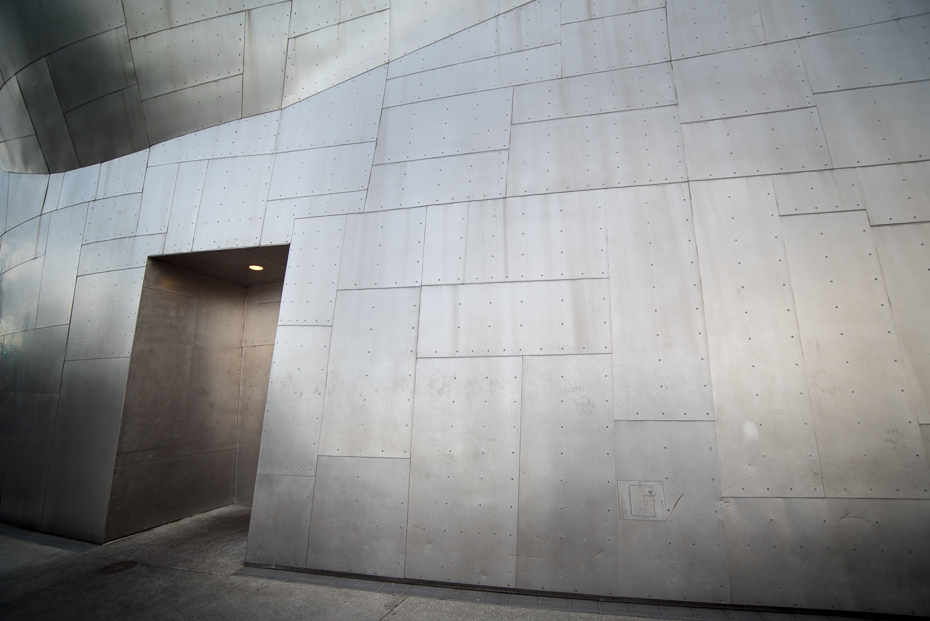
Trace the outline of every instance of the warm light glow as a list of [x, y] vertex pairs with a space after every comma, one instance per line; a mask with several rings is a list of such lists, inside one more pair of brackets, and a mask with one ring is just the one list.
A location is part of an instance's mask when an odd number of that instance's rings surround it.
[[260, 271], [264, 269], [262, 266], [258, 265], [249, 265], [249, 269], [256, 271]]

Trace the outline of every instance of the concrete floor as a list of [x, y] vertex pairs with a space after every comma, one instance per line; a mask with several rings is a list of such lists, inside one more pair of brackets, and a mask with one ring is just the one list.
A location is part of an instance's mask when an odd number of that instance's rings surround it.
[[[422, 620], [485, 620], [522, 619], [603, 621], [607, 618], [632, 619], [703, 619], [711, 621], [827, 621], [832, 617], [653, 605], [634, 607], [579, 600], [487, 594], [481, 592], [390, 584], [248, 568], [243, 567], [250, 511], [249, 507], [230, 506], [99, 546], [43, 535], [0, 524], [0, 619], [186, 619], [271, 619]], [[114, 573], [116, 562], [134, 561], [136, 565]], [[613, 616], [611, 610], [630, 613]]]

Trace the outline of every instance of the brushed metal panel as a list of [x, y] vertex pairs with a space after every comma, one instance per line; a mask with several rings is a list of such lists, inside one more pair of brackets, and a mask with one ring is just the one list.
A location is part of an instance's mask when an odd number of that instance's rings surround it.
[[377, 165], [372, 167], [366, 210], [371, 211], [481, 199], [503, 197], [505, 193], [508, 151], [502, 150]]
[[[682, 184], [618, 190], [611, 193], [606, 219], [610, 275], [614, 405], [614, 415], [616, 420], [714, 420], [714, 408], [704, 320], [701, 283], [688, 186]], [[635, 476], [624, 479], [661, 480]]]
[[512, 89], [506, 88], [387, 108], [383, 110], [374, 162], [375, 164], [483, 151], [507, 149], [510, 143], [510, 114], [512, 106]]
[[63, 177], [58, 208], [62, 208], [81, 203], [86, 203], [95, 199], [99, 177], [100, 167], [99, 164], [65, 172]]
[[808, 371], [810, 395], [826, 495], [835, 497], [930, 498], [930, 467], [921, 452], [923, 448], [907, 374], [866, 213], [860, 211], [786, 218], [782, 224], [806, 367]]
[[41, 58], [16, 74], [17, 79], [34, 127], [37, 139], [48, 164], [49, 172], [60, 172], [78, 167], [78, 158], [51, 77], [46, 60]]
[[287, 50], [287, 39], [291, 7], [289, 3], [282, 2], [277, 4], [249, 11], [245, 17], [242, 116], [249, 116], [280, 109], [282, 104]]
[[786, 42], [676, 61], [673, 63], [682, 122], [696, 121], [808, 107], [813, 103], [811, 90], [798, 42]]
[[355, 213], [363, 211], [366, 195], [365, 191], [352, 192], [270, 201], [267, 204], [262, 230], [261, 245], [285, 244], [290, 242], [295, 219], [333, 215]]
[[0, 298], [2, 302], [0, 306], [0, 334], [6, 334], [33, 329], [36, 325], [36, 319], [44, 257], [40, 257], [21, 264], [0, 274]]
[[42, 211], [45, 214], [58, 209], [64, 177], [64, 173], [56, 173], [49, 175], [48, 186]]
[[143, 101], [142, 105], [150, 143], [154, 144], [198, 130], [239, 119], [241, 115], [242, 91], [242, 75], [238, 75], [176, 91]]
[[391, 79], [387, 81], [384, 93], [384, 106], [393, 106], [432, 99], [553, 79], [561, 78], [560, 44], [556, 44], [467, 62]]
[[817, 107], [711, 121], [682, 124], [684, 148], [690, 177], [694, 179], [741, 176], [832, 168], [831, 153], [824, 138]]
[[463, 3], [452, 0], [439, 0], [424, 4], [417, 0], [391, 0], [390, 59], [393, 60], [495, 16], [501, 11], [498, 0], [479, 0]]
[[727, 526], [727, 551], [731, 567], [737, 568], [731, 575], [732, 603], [854, 611], [879, 611], [902, 614], [927, 614], [926, 584], [930, 578], [924, 558], [930, 552], [925, 532], [930, 513], [930, 502], [909, 500], [817, 499], [746, 499], [727, 500], [724, 507]]
[[287, 63], [284, 86], [283, 105], [287, 106], [388, 62], [389, 11], [381, 11], [299, 36], [288, 40]]
[[320, 455], [364, 457], [409, 457], [416, 363], [417, 331], [420, 296], [419, 288], [340, 291], [337, 295], [319, 450]]
[[340, 262], [338, 289], [359, 289], [420, 286], [421, 282], [426, 208], [417, 208], [361, 214], [352, 214], [347, 217], [342, 256]]
[[[245, 321], [243, 330], [242, 347], [274, 345], [276, 329], [279, 312], [283, 282], [261, 285], [248, 288], [245, 309]], [[267, 367], [271, 367], [271, 357], [269, 353]], [[265, 381], [265, 389], [267, 389], [268, 380], [266, 376]]]
[[88, 243], [116, 238], [132, 236], [135, 232], [141, 205], [142, 193], [137, 193], [93, 201], [89, 204], [83, 238], [84, 243]]
[[339, 21], [342, 22], [357, 18], [372, 13], [390, 8], [390, 0], [341, 0], [340, 4]]
[[561, 20], [563, 24], [628, 13], [660, 8], [665, 7], [665, 0], [566, 0], [563, 4], [561, 14]]
[[164, 248], [165, 253], [189, 252], [191, 248], [208, 165], [207, 161], [180, 163], [178, 170], [170, 211]]
[[35, 135], [31, 135], [26, 137], [0, 142], [0, 167], [8, 171], [36, 174], [45, 174], [49, 171], [40, 145]]
[[791, 215], [860, 209], [865, 205], [860, 187], [860, 183], [855, 170], [848, 169], [806, 172], [773, 176], [774, 187], [780, 215]]
[[39, 299], [36, 323], [37, 328], [70, 323], [74, 291], [81, 251], [81, 246], [86, 215], [88, 208], [86, 204], [81, 204], [55, 211], [51, 214], [43, 269], [41, 277], [42, 283]]
[[6, 141], [35, 134], [34, 128], [24, 101], [17, 79], [14, 75], [0, 89], [0, 140]]
[[362, 142], [372, 142], [376, 139], [385, 82], [386, 66], [381, 66], [328, 89], [282, 110], [280, 126], [275, 149], [279, 152]]
[[[237, 417], [235, 463], [235, 487], [233, 497], [233, 503], [251, 505], [253, 501], [262, 433], [264, 413], [267, 401], [267, 394], [273, 351], [273, 342], [265, 345], [242, 347], [242, 367], [239, 384], [239, 407]], [[270, 325], [271, 336], [273, 341], [278, 303], [263, 304], [276, 312], [263, 313], [266, 324]], [[249, 318], [247, 314], [246, 326], [247, 330]]]
[[562, 63], [563, 75], [570, 76], [664, 62], [670, 60], [665, 10], [660, 9], [614, 16], [563, 25], [561, 29], [563, 54]]
[[926, 113], [926, 102], [930, 96], [930, 81], [915, 83], [853, 90], [815, 95], [815, 99], [823, 124], [823, 128], [835, 166], [842, 167], [920, 160], [927, 157], [930, 140], [930, 118]]
[[930, 162], [911, 163], [888, 166], [867, 167], [856, 169], [869, 219], [873, 226], [884, 224], [930, 221]]
[[522, 358], [502, 358], [440, 359], [420, 361], [418, 365], [413, 417], [407, 549], [404, 577], [409, 578], [514, 588], [516, 582], [517, 522], [521, 402]]
[[131, 37], [136, 37], [202, 20], [250, 9], [274, 3], [281, 0], [210, 0], [193, 3], [182, 0], [164, 0], [154, 4], [145, 0], [125, 0], [124, 8], [127, 25]]
[[600, 113], [672, 105], [677, 103], [671, 64], [662, 63], [653, 65], [597, 73], [519, 86], [514, 89], [513, 122], [519, 123]]
[[530, 194], [683, 181], [687, 179], [677, 106], [662, 107], [514, 125], [511, 138], [508, 174], [508, 195]]
[[100, 97], [118, 91], [135, 84], [136, 79], [127, 28], [120, 27], [86, 38], [54, 52], [47, 57], [48, 65], [62, 109], [66, 112]]
[[121, 270], [139, 267], [144, 267], [149, 256], [161, 254], [163, 249], [165, 234], [154, 235], [142, 235], [98, 242], [82, 245], [78, 268], [78, 276], [114, 270]]
[[524, 412], [520, 432], [519, 522], [517, 540], [517, 588], [603, 595], [618, 595], [617, 521], [619, 514], [617, 487], [615, 480], [613, 414], [611, 404], [610, 356], [580, 356], [526, 357], [523, 364], [522, 408]]
[[177, 163], [157, 166], [149, 166], [145, 172], [144, 186], [142, 192], [140, 211], [135, 234], [140, 235], [163, 233], [167, 232], [172, 201], [179, 168]]
[[803, 0], [759, 0], [767, 41], [773, 41], [797, 38], [894, 19], [925, 11], [926, 7], [922, 3], [900, 2], [872, 2], [868, 0], [823, 0], [813, 3]]
[[781, 229], [770, 178], [755, 178], [690, 184], [701, 279], [718, 440], [722, 490], [725, 496], [823, 496], [823, 486], [802, 352]]
[[272, 174], [273, 155], [263, 155], [211, 160], [208, 165], [193, 238], [192, 251], [230, 247], [257, 246], [260, 240], [262, 222]]
[[340, 0], [293, 0], [290, 19], [289, 37], [294, 37], [338, 23], [339, 19]]
[[8, 207], [8, 197], [9, 183], [11, 174], [5, 170], [0, 169], [0, 227], [5, 233], [6, 229], [5, 224]]
[[35, 257], [44, 256], [46, 250], [51, 214], [43, 214], [39, 219], [38, 233], [37, 238], [35, 254]]
[[122, 195], [142, 192], [145, 178], [148, 156], [148, 149], [140, 152], [102, 163], [100, 169], [96, 195], [96, 199], [102, 199]]
[[256, 477], [255, 493], [253, 499], [247, 547], [245, 558], [246, 562], [276, 565], [284, 567], [305, 567], [310, 530], [310, 520], [315, 478], [311, 477], [259, 473]]
[[149, 146], [149, 136], [142, 102], [139, 96], [138, 87], [132, 86], [120, 91], [104, 96], [66, 113], [66, 119], [79, 161], [83, 166], [108, 160], [145, 149]]
[[226, 122], [221, 125], [204, 129], [183, 135], [153, 146], [150, 150], [149, 166], [216, 158], [266, 154], [273, 153], [280, 112], [276, 111], [268, 114]]
[[469, 203], [467, 245], [465, 264], [465, 283], [484, 282], [601, 278], [608, 277], [606, 217], [607, 194], [601, 191], [572, 194], [560, 194]]
[[69, 327], [65, 325], [8, 334], [3, 340], [4, 354], [0, 363], [0, 391], [23, 393], [58, 393]]
[[129, 364], [129, 357], [65, 362], [50, 459], [42, 523], [42, 530], [56, 534], [102, 543], [107, 512]]
[[332, 325], [336, 299], [336, 290], [346, 222], [344, 215], [295, 220], [286, 270], [278, 325]]
[[[311, 326], [277, 326], [262, 430], [261, 447], [257, 470], [260, 475], [296, 475], [307, 477], [315, 475], [331, 334], [332, 328]], [[256, 491], [261, 486], [256, 482]]]
[[410, 464], [408, 459], [382, 459], [347, 457], [321, 457], [315, 483], [307, 562], [307, 568], [320, 569], [380, 576], [403, 577], [407, 520], [407, 506]]
[[72, 360], [129, 356], [131, 352], [145, 268], [128, 269], [77, 277], [66, 359]]
[[361, 190], [367, 187], [371, 165], [371, 160], [375, 147], [374, 142], [349, 145], [276, 154], [274, 170], [271, 180], [269, 199], [290, 198]]
[[[0, 518], [5, 522], [37, 530], [41, 525], [47, 475], [58, 400], [58, 394], [2, 393], [0, 405], [10, 421], [10, 437], [4, 451], [5, 467], [2, 471], [2, 489], [0, 493]], [[59, 365], [58, 374], [62, 371]]]
[[448, 357], [610, 353], [610, 322], [608, 279], [574, 280], [432, 286], [423, 289], [420, 337], [417, 345], [419, 357]]
[[29, 174], [10, 174], [8, 182], [8, 189], [6, 223], [6, 230], [10, 230], [16, 226], [41, 214], [47, 187], [48, 179], [47, 175]]
[[441, 206], [433, 205], [427, 208], [424, 247], [422, 280], [424, 284], [448, 284], [463, 283], [464, 274], [468, 212], [467, 202], [453, 205]]
[[763, 34], [763, 23], [758, 0], [721, 0], [710, 5], [694, 0], [667, 0], [668, 27], [668, 36], [671, 47], [672, 58], [676, 59], [759, 45], [765, 42]]
[[[614, 433], [616, 440], [616, 476], [619, 481], [660, 481], [665, 497], [663, 520], [620, 519], [618, 523], [620, 596], [719, 603], [730, 601], [724, 518], [722, 505], [716, 434], [713, 422], [617, 421]], [[621, 508], [630, 498], [620, 497]]]
[[26, 261], [36, 258], [36, 252], [39, 228], [40, 217], [35, 217], [9, 230], [0, 237], [0, 274]]

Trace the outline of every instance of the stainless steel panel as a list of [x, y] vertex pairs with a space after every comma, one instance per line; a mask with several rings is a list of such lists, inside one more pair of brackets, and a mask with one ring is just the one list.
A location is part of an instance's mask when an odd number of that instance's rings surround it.
[[193, 3], [182, 0], [164, 0], [153, 5], [145, 0], [125, 0], [124, 7], [127, 25], [131, 37], [136, 37], [202, 20], [220, 16], [274, 3], [281, 0], [211, 0]]
[[78, 270], [79, 276], [107, 271], [144, 267], [149, 256], [161, 254], [163, 250], [165, 235], [160, 233], [153, 235], [141, 235], [87, 244], [82, 246]]
[[833, 211], [843, 211], [861, 209], [864, 203], [856, 171], [851, 169], [841, 169], [798, 173], [773, 176], [774, 187], [780, 215], [794, 215], [808, 213], [819, 213]]
[[362, 142], [372, 142], [376, 139], [385, 85], [386, 66], [381, 66], [301, 101], [282, 110], [280, 128], [275, 149], [279, 152]]
[[39, 298], [40, 285], [44, 258], [40, 257], [21, 264], [7, 271], [0, 275], [0, 298], [2, 302], [0, 306], [0, 334], [7, 334], [31, 329], [36, 327], [36, 315]]
[[149, 137], [142, 102], [139, 96], [138, 87], [132, 86], [120, 91], [107, 95], [66, 113], [66, 119], [80, 164], [85, 165], [108, 160], [145, 149], [149, 146]]
[[417, 286], [421, 285], [426, 208], [416, 208], [364, 214], [354, 214], [347, 217], [342, 256], [340, 263], [338, 289], [358, 289]]
[[566, 0], [563, 4], [561, 14], [561, 20], [564, 24], [626, 13], [642, 11], [665, 7], [665, 0]]
[[[681, 184], [619, 190], [610, 194], [610, 204], [606, 208], [611, 300], [614, 403], [614, 415], [616, 420], [714, 420], [714, 408], [704, 320], [701, 283], [688, 186]], [[628, 479], [660, 480], [647, 477], [624, 477]]]
[[293, 0], [290, 21], [289, 37], [294, 37], [338, 23], [339, 17], [340, 0]]
[[930, 503], [925, 501], [837, 499], [748, 499], [727, 500], [724, 507], [727, 526], [727, 551], [731, 568], [732, 603], [852, 611], [880, 610], [900, 614], [927, 614], [926, 585], [930, 577], [924, 558], [930, 552], [925, 532], [930, 513]]
[[121, 27], [106, 31], [55, 51], [47, 57], [48, 65], [62, 109], [66, 112], [100, 97], [123, 89], [137, 83], [127, 29]]
[[463, 63], [387, 80], [384, 95], [384, 106], [391, 106], [534, 82], [561, 78], [560, 44], [556, 44]]
[[0, 88], [0, 140], [5, 141], [36, 134], [34, 129], [17, 80], [15, 75]]
[[66, 359], [71, 360], [130, 356], [145, 268], [128, 269], [77, 277]]
[[696, 0], [667, 0], [667, 11], [669, 24], [668, 36], [671, 47], [672, 58], [677, 59], [752, 46], [764, 43], [763, 26], [758, 0], [721, 0], [710, 5]]
[[36, 174], [48, 174], [48, 168], [36, 136], [31, 135], [21, 138], [14, 139], [0, 143], [0, 166], [9, 171]]
[[291, 8], [289, 3], [282, 2], [264, 8], [251, 10], [246, 14], [245, 25], [242, 115], [249, 116], [280, 109], [282, 104], [287, 48], [288, 27]]
[[246, 562], [275, 565], [285, 567], [305, 567], [310, 530], [310, 518], [315, 478], [305, 476], [294, 476], [259, 473], [256, 477], [255, 493], [253, 499], [247, 549], [245, 558]]
[[378, 11], [385, 10], [390, 8], [390, 0], [341, 0], [340, 4], [339, 21], [342, 22], [357, 18]]
[[65, 325], [9, 334], [3, 340], [4, 355], [0, 361], [0, 391], [5, 392], [30, 393], [58, 393], [69, 327]]
[[[278, 326], [276, 334], [262, 430], [261, 449], [257, 470], [260, 475], [296, 475], [308, 477], [315, 475], [331, 333], [331, 328], [307, 326]], [[256, 493], [260, 493], [260, 482], [256, 482]], [[258, 495], [254, 506], [259, 507]]]
[[337, 295], [319, 450], [320, 455], [371, 457], [410, 457], [410, 429], [413, 405], [420, 290], [415, 288], [340, 291]]
[[345, 226], [345, 216], [326, 217], [295, 220], [284, 284], [278, 325], [332, 325], [336, 298], [336, 292]]
[[451, 0], [441, 0], [425, 4], [417, 0], [391, 0], [390, 58], [393, 60], [495, 16], [501, 11], [498, 0], [478, 0], [466, 3], [455, 2]]
[[917, 163], [888, 166], [866, 167], [857, 169], [858, 177], [869, 219], [873, 226], [884, 224], [930, 221], [930, 162]]
[[468, 203], [445, 206], [431, 206], [427, 208], [423, 263], [423, 276], [422, 280], [424, 284], [449, 284], [462, 283], [464, 277], [468, 208]]
[[69, 323], [71, 317], [72, 303], [81, 251], [81, 246], [87, 208], [85, 203], [53, 212], [50, 219], [44, 265], [41, 277], [42, 283], [39, 299], [36, 324], [38, 328]]
[[916, 224], [907, 226], [876, 227], [872, 231], [875, 241], [897, 333], [908, 373], [910, 390], [913, 399], [918, 420], [925, 425], [930, 424], [930, 326], [924, 317], [930, 301], [930, 240], [930, 224]]
[[273, 153], [280, 112], [273, 112], [263, 115], [227, 122], [221, 125], [186, 134], [154, 146], [150, 149], [149, 166], [216, 158], [266, 154]]
[[806, 376], [781, 229], [770, 178], [756, 178], [690, 184], [705, 313], [723, 494], [727, 496], [823, 496], [823, 489]]
[[6, 222], [6, 230], [9, 230], [20, 224], [37, 216], [41, 213], [47, 188], [48, 177], [44, 175], [30, 174], [10, 174], [8, 184], [8, 190]]
[[521, 425], [517, 567], [516, 588], [616, 596], [619, 592], [617, 547], [618, 489], [615, 479], [613, 414], [611, 404], [610, 356], [524, 357], [522, 400], [524, 415]]
[[85, 203], [95, 199], [100, 169], [100, 164], [65, 172], [63, 178], [58, 208], [62, 208], [81, 203]]
[[508, 151], [503, 150], [378, 165], [372, 167], [366, 209], [370, 211], [490, 198], [503, 197], [505, 192]]
[[48, 165], [49, 172], [60, 172], [78, 167], [78, 159], [45, 59], [40, 59], [21, 71], [16, 76], [34, 127], [37, 138]]
[[389, 577], [403, 577], [407, 520], [408, 479], [410, 463], [408, 459], [383, 459], [340, 457], [321, 457], [315, 484], [309, 546], [307, 553], [307, 567], [311, 568]]
[[[3, 393], [0, 397], [0, 406], [10, 421], [10, 432], [9, 442], [4, 451], [5, 467], [2, 471], [2, 490], [0, 494], [0, 520], [37, 530], [41, 525], [50, 450], [53, 436], [58, 398], [56, 394]], [[60, 365], [57, 371], [60, 377]]]
[[11, 174], [5, 170], [0, 169], [0, 226], [5, 233], [6, 229], [5, 224], [8, 207], [8, 193]]
[[137, 193], [93, 201], [89, 204], [83, 238], [84, 243], [88, 243], [116, 238], [132, 236], [136, 229], [141, 205], [142, 193]]
[[358, 191], [307, 197], [268, 201], [262, 231], [261, 245], [269, 245], [290, 243], [295, 219], [362, 212], [364, 208], [366, 191]]
[[147, 235], [167, 232], [172, 201], [179, 168], [178, 163], [158, 166], [150, 166], [144, 172], [145, 177], [140, 210], [136, 231], [136, 235]]
[[930, 139], [930, 118], [926, 113], [925, 103], [930, 97], [930, 81], [916, 83], [861, 89], [816, 95], [815, 100], [822, 120], [825, 134], [835, 166], [842, 167], [920, 160], [927, 156]]
[[287, 106], [388, 62], [389, 11], [382, 11], [299, 36], [288, 41], [287, 64], [284, 86], [283, 105]]
[[50, 174], [48, 180], [48, 185], [43, 208], [42, 213], [45, 214], [58, 209], [64, 177], [63, 173]]
[[442, 359], [419, 361], [414, 404], [406, 564], [404, 574], [406, 578], [514, 588], [516, 583], [518, 486], [520, 478], [521, 357], [504, 358]]
[[687, 179], [677, 107], [667, 106], [643, 110], [636, 110], [541, 122], [515, 125], [512, 132], [508, 174], [508, 195], [532, 194], [622, 186], [675, 182]]
[[[272, 346], [275, 342], [276, 327], [278, 322], [283, 282], [267, 284], [247, 288], [247, 293], [242, 343], [242, 347], [263, 346]], [[267, 367], [271, 367], [271, 357], [269, 353]], [[267, 390], [268, 378], [265, 377], [265, 390]], [[264, 410], [264, 398], [262, 400], [262, 410]]]
[[[619, 558], [619, 592], [621, 596], [720, 603], [730, 601], [725, 532], [715, 429], [713, 422], [618, 421], [615, 428], [616, 446], [616, 476], [618, 481], [659, 481], [664, 492], [664, 514], [661, 520], [619, 519], [618, 524]], [[620, 496], [621, 511], [636, 492], [635, 486], [628, 497]]]
[[610, 317], [608, 279], [574, 280], [435, 286], [423, 288], [418, 357], [496, 356], [601, 353], [610, 353]]
[[677, 104], [675, 85], [672, 76], [671, 64], [661, 63], [653, 65], [617, 70], [519, 86], [514, 89], [513, 122], [518, 123], [669, 105]]
[[165, 253], [189, 252], [192, 247], [195, 226], [197, 219], [208, 163], [204, 161], [179, 164], [170, 211], [164, 249]]
[[154, 144], [198, 130], [238, 119], [241, 115], [242, 91], [242, 75], [234, 76], [188, 88], [145, 100], [142, 105], [150, 143]]
[[41, 529], [55, 534], [97, 542], [103, 540], [129, 363], [129, 357], [65, 362], [49, 467]]
[[97, 200], [126, 194], [139, 193], [143, 191], [144, 182], [148, 157], [148, 150], [146, 150], [103, 163], [100, 168], [96, 196]]
[[670, 60], [665, 10], [659, 9], [562, 25], [563, 75], [569, 76], [664, 62]]
[[465, 255], [465, 283], [484, 282], [604, 278], [608, 276], [606, 213], [608, 194], [601, 192], [573, 193], [469, 203], [467, 249]]
[[35, 253], [35, 257], [44, 256], [46, 250], [51, 214], [43, 214], [39, 219], [38, 232]]
[[682, 133], [689, 174], [692, 179], [741, 176], [832, 168], [831, 154], [824, 139], [816, 107], [713, 121], [682, 124]]
[[192, 251], [230, 247], [257, 246], [260, 240], [262, 222], [272, 173], [273, 155], [264, 155], [211, 160], [208, 165], [194, 233]]
[[[510, 143], [510, 120], [512, 88], [500, 89], [389, 108], [383, 110], [374, 164], [483, 151], [507, 149]], [[416, 128], [416, 132], [411, 133], [412, 128]]]
[[803, 0], [759, 0], [767, 41], [772, 41], [796, 38], [883, 21], [890, 20], [925, 11], [923, 3], [895, 2], [876, 3], [869, 0], [823, 0], [813, 3]]
[[375, 142], [282, 153], [275, 156], [274, 174], [272, 176], [269, 199], [290, 198], [361, 190], [367, 188]]
[[[266, 345], [242, 346], [242, 366], [239, 385], [239, 406], [237, 418], [235, 462], [235, 478], [234, 503], [251, 505], [253, 501], [258, 461], [262, 436], [263, 420], [269, 383], [269, 376], [273, 352], [273, 342]], [[270, 327], [271, 337], [273, 341], [279, 302], [262, 304], [262, 306], [275, 312], [262, 313], [262, 317]], [[247, 311], [246, 332], [249, 328], [249, 317]]]
[[36, 258], [36, 251], [39, 228], [40, 217], [35, 217], [9, 230], [0, 237], [0, 274], [26, 261]]
[[826, 496], [836, 497], [930, 498], [930, 468], [922, 453], [922, 443], [907, 374], [866, 214], [860, 211], [785, 218], [782, 223], [802, 345], [809, 381], [809, 389]]

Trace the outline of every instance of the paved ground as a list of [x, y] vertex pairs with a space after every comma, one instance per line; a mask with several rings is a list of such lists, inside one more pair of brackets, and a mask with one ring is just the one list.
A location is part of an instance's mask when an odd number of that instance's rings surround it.
[[426, 620], [520, 620], [524, 619], [605, 621], [609, 614], [625, 619], [704, 619], [708, 621], [831, 621], [831, 617], [716, 609], [612, 603], [414, 586], [243, 567], [250, 508], [230, 506], [101, 546], [97, 546], [25, 531], [0, 523], [0, 619], [134, 619], [234, 620], [247, 619]]

